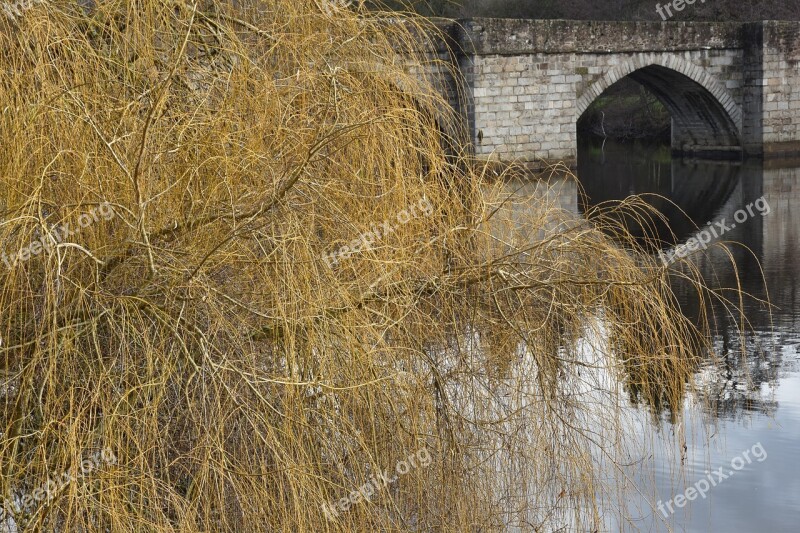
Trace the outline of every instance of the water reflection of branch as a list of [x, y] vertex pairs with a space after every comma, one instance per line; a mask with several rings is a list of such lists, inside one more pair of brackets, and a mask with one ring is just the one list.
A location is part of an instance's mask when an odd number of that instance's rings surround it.
[[604, 150], [607, 139], [608, 138], [604, 128], [605, 113], [601, 112], [602, 117], [601, 118], [601, 129], [603, 136], [603, 142], [601, 146], [601, 153], [602, 157], [601, 160], [601, 164], [605, 164], [605, 152]]
[[747, 413], [758, 413], [773, 416], [779, 405], [770, 395], [777, 387], [782, 358], [779, 350], [766, 350], [757, 346], [751, 346], [746, 349], [746, 356], [741, 356], [742, 351], [738, 349], [727, 350], [725, 357], [702, 368], [697, 372], [698, 396], [705, 401], [707, 412], [716, 418], [723, 418], [733, 420]]

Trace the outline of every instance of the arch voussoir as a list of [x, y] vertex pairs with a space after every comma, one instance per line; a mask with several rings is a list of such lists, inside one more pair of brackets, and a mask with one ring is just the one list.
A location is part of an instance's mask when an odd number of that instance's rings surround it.
[[621, 63], [614, 66], [585, 90], [576, 103], [576, 110], [579, 116], [585, 112], [597, 96], [622, 78], [642, 69], [652, 66], [662, 67], [681, 74], [702, 87], [713, 98], [726, 114], [736, 131], [737, 135], [741, 134], [742, 120], [742, 111], [725, 87], [702, 67], [692, 63], [688, 57], [684, 58], [674, 53], [633, 53]]

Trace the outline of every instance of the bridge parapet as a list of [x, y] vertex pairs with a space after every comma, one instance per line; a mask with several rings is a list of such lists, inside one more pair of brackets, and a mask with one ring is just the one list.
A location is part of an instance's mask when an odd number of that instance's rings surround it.
[[540, 20], [498, 19], [481, 18], [462, 21], [455, 26], [459, 30], [458, 38], [464, 50], [471, 55], [520, 55], [538, 53], [632, 53], [678, 51], [705, 49], [737, 49], [742, 47], [742, 23], [706, 22], [668, 22]]

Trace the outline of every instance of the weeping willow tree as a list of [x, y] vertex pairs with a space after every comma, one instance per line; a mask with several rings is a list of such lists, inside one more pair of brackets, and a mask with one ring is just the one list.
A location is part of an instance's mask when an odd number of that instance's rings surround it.
[[498, 197], [497, 177], [458, 144], [459, 125], [429, 74], [447, 70], [424, 46], [435, 31], [421, 22], [323, 0], [204, 1], [172, 0], [112, 0], [87, 3], [55, 0], [24, 5], [0, 21], [0, 201], [3, 262], [0, 266], [0, 487], [5, 502], [1, 522], [9, 531], [219, 531], [488, 530], [515, 524], [533, 528], [602, 528], [604, 491], [609, 488], [594, 459], [597, 448], [612, 461], [619, 452], [619, 404], [590, 402], [575, 391], [584, 362], [580, 339], [605, 339], [604, 365], [645, 402], [678, 404], [697, 351], [698, 328], [678, 312], [664, 270], [633, 244], [619, 246], [594, 224], [570, 219], [554, 205], [543, 203], [529, 222], [537, 240], [521, 244], [494, 223], [510, 206]]

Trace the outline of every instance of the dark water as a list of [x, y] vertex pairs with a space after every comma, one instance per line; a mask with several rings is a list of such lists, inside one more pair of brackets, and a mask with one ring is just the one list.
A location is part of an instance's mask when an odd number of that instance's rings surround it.
[[[629, 512], [639, 520], [614, 525], [617, 529], [651, 531], [738, 532], [800, 532], [800, 161], [734, 163], [673, 159], [668, 147], [607, 142], [601, 150], [600, 143], [585, 143], [580, 149], [578, 175], [586, 196], [580, 207], [585, 210], [602, 202], [621, 199], [633, 194], [652, 194], [649, 201], [667, 215], [674, 237], [665, 226], [651, 228], [669, 249], [697, 234], [697, 227], [706, 228], [707, 250], [684, 250], [712, 287], [723, 289], [741, 283], [741, 288], [752, 296], [743, 300], [744, 316], [731, 314], [721, 302], [714, 303], [715, 325], [714, 343], [723, 360], [708, 363], [697, 370], [698, 391], [686, 398], [684, 412], [652, 427], [657, 434], [686, 441], [686, 452], [669, 453], [670, 446], [656, 447], [655, 493], [629, 499]], [[675, 285], [687, 316], [695, 316], [698, 307], [694, 293]], [[660, 501], [665, 512], [653, 517], [646, 503]], [[747, 334], [741, 339], [735, 324], [742, 319], [747, 321]], [[673, 498], [679, 495], [695, 496], [681, 508]], [[739, 245], [712, 246], [725, 241], [736, 241]], [[697, 492], [709, 485], [703, 498]], [[672, 514], [665, 503], [672, 500]], [[641, 231], [634, 223], [630, 230]]]

